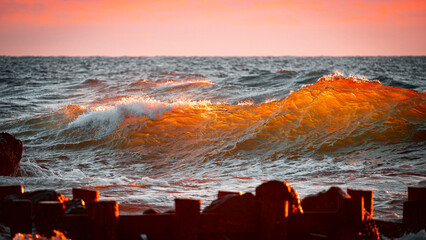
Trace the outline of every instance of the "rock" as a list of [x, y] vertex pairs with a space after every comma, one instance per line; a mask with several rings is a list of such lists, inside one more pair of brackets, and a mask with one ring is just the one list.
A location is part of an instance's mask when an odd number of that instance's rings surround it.
[[58, 201], [62, 202], [67, 201], [69, 200], [61, 194], [60, 194], [53, 190], [38, 190], [36, 191], [28, 192], [21, 194], [16, 194], [7, 196], [0, 200], [0, 203], [12, 201], [18, 199], [24, 199], [31, 200], [31, 201], [33, 205], [37, 204], [40, 201]]
[[[215, 200], [208, 206], [202, 211], [205, 213], [212, 213], [235, 214], [240, 214], [254, 216], [256, 217], [260, 215], [260, 203], [252, 193], [246, 193], [242, 195], [232, 194], [224, 196]], [[200, 237], [201, 240], [252, 240], [259, 239], [257, 235], [252, 233], [248, 233], [236, 234], [229, 233], [227, 234], [206, 234]]]
[[72, 199], [74, 200], [66, 201], [65, 204], [65, 214], [85, 214], [87, 213], [87, 209], [83, 203], [85, 202], [81, 199]]
[[253, 194], [249, 193], [246, 193], [242, 195], [227, 195], [215, 200], [208, 206], [202, 211], [205, 213], [232, 213], [251, 214], [255, 215], [259, 214], [260, 209], [260, 205], [259, 201], [255, 198]]
[[[38, 202], [43, 201], [57, 201], [64, 202], [69, 200], [61, 194], [58, 193], [52, 190], [39, 190], [37, 191], [29, 192], [21, 194], [15, 194], [7, 196], [1, 199], [0, 200], [0, 223], [2, 222], [4, 223], [8, 221], [9, 217], [9, 212], [8, 210], [11, 203], [15, 200], [22, 199], [26, 199], [31, 201], [34, 207]], [[35, 211], [34, 216], [36, 213]]]
[[387, 221], [383, 220], [375, 220], [377, 227], [381, 236], [384, 237], [391, 239], [401, 238], [406, 232], [406, 230], [402, 223], [398, 222]]
[[19, 163], [21, 159], [23, 150], [23, 146], [21, 141], [17, 139], [12, 135], [3, 131], [0, 135], [0, 176], [10, 176], [15, 177], [22, 176], [21, 169]]
[[302, 204], [304, 211], [337, 211], [339, 207], [345, 199], [351, 198], [350, 195], [340, 188], [338, 187], [331, 187], [329, 190], [321, 192], [315, 195], [310, 195], [306, 197], [302, 200]]
[[160, 212], [158, 210], [150, 208], [150, 209], [145, 210], [143, 213], [145, 215], [153, 214], [157, 214]]
[[284, 200], [289, 201], [289, 206], [290, 208], [289, 215], [294, 214], [303, 213], [303, 211], [298, 194], [288, 183], [274, 180], [262, 184], [256, 188], [256, 197], [259, 201], [272, 200]]

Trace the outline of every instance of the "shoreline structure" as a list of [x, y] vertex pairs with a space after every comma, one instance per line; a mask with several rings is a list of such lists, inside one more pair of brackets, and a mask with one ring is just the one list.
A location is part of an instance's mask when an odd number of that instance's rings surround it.
[[426, 186], [408, 187], [408, 198], [404, 205], [403, 223], [373, 219], [373, 191], [357, 190], [350, 189], [346, 192], [337, 187], [331, 187], [329, 191], [307, 196], [301, 202], [296, 191], [285, 182], [277, 181], [268, 181], [256, 187], [256, 195], [249, 193], [219, 191], [218, 198], [202, 211], [200, 211], [201, 199], [175, 199], [175, 210], [161, 213], [150, 208], [141, 215], [119, 215], [119, 204], [115, 201], [99, 201], [99, 191], [83, 189], [73, 189], [73, 199], [69, 200], [62, 195], [51, 190], [43, 190], [25, 193], [22, 185], [0, 186], [0, 222], [10, 229], [8, 237], [16, 239], [29, 239], [36, 234], [52, 239], [174, 239], [178, 240], [199, 239], [274, 239], [278, 240], [305, 239], [369, 239], [398, 238], [409, 232], [414, 233], [426, 228]]

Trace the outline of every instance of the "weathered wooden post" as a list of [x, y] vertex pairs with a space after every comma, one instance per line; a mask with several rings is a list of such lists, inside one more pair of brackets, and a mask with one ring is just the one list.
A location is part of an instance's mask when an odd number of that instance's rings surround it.
[[[24, 189], [23, 185], [0, 185], [0, 198], [3, 198], [10, 195], [15, 194], [22, 194], [24, 190]], [[11, 218], [10, 216], [12, 212], [10, 211], [12, 210], [10, 205], [8, 204], [4, 204], [0, 206], [0, 213], [1, 211], [0, 218], [0, 222], [2, 222], [7, 225], [11, 224], [10, 223]]]
[[99, 191], [95, 191], [91, 190], [81, 189], [74, 188], [72, 189], [73, 199], [81, 199], [86, 203], [98, 202], [99, 200]]
[[426, 229], [426, 186], [416, 186], [414, 187], [408, 187], [408, 201], [404, 202], [403, 209], [403, 224], [406, 229], [413, 232], [416, 232], [422, 229]]
[[353, 217], [350, 218], [353, 219], [354, 223], [359, 226], [359, 225], [363, 220], [364, 222], [365, 212], [364, 201], [364, 197], [362, 196], [359, 198], [350, 199], [352, 200], [352, 210], [351, 212]]
[[260, 225], [260, 240], [283, 240], [287, 237], [288, 214], [289, 205], [288, 201], [278, 200], [267, 200], [261, 202]]
[[371, 190], [354, 190], [350, 188], [348, 188], [348, 193], [351, 197], [353, 199], [357, 199], [358, 201], [362, 198], [361, 197], [365, 200], [363, 202], [365, 210], [370, 214], [370, 220], [373, 216], [373, 191]]
[[91, 229], [91, 239], [102, 240], [112, 240], [117, 238], [118, 227], [119, 207], [117, 201], [101, 201], [97, 202], [94, 202], [87, 204], [87, 208], [89, 225], [89, 229]]
[[20, 194], [24, 193], [24, 186], [22, 185], [0, 185], [0, 198], [6, 197], [6, 196], [14, 194]]
[[411, 186], [413, 187], [408, 187], [408, 201], [413, 201], [426, 200], [426, 186]]
[[337, 214], [337, 218], [334, 220], [335, 224], [335, 228], [331, 234], [331, 239], [357, 239], [361, 226], [361, 224], [364, 219], [365, 212], [364, 205], [364, 197], [356, 198], [352, 198], [352, 197], [348, 199], [344, 199], [340, 204]]
[[32, 233], [32, 204], [30, 200], [22, 199], [18, 200], [14, 200], [11, 205], [11, 212], [14, 213], [10, 215], [10, 235], [12, 239], [17, 233], [33, 234]]
[[65, 215], [64, 209], [64, 204], [58, 201], [41, 201], [36, 204], [36, 217], [35, 221], [37, 233], [43, 236], [50, 238], [53, 234], [53, 230], [61, 230]]
[[174, 235], [176, 240], [194, 240], [198, 239], [198, 231], [200, 219], [200, 208], [201, 200], [183, 199], [175, 199], [175, 208], [174, 231]]

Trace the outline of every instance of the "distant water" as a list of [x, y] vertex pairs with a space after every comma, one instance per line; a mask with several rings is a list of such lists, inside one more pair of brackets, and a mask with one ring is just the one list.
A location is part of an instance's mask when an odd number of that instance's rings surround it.
[[407, 186], [419, 183], [426, 184], [426, 57], [261, 57], [253, 58], [163, 57], [117, 58], [95, 57], [0, 57], [0, 131], [11, 132], [24, 142], [22, 166], [25, 178], [0, 177], [0, 184], [24, 184], [27, 190], [50, 188], [55, 189], [70, 197], [72, 186], [100, 190], [102, 199], [118, 199], [122, 212], [141, 212], [149, 206], [165, 209], [173, 206], [173, 199], [177, 197], [202, 198], [204, 206], [214, 199], [218, 190], [251, 191], [265, 180], [275, 179], [289, 182], [302, 197], [334, 186], [370, 189], [374, 191], [375, 217], [387, 219], [400, 219]]

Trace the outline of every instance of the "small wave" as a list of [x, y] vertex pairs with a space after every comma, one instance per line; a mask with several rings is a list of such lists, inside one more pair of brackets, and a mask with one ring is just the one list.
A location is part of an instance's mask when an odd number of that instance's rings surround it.
[[98, 87], [105, 86], [105, 83], [103, 81], [96, 79], [87, 79], [81, 82], [77, 85], [78, 88], [93, 87]]

